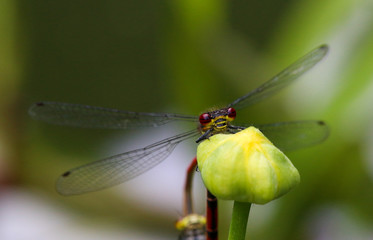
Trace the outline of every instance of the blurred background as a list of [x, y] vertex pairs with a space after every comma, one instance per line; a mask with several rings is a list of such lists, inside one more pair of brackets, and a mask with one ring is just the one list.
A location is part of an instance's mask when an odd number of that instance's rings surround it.
[[[45, 239], [178, 239], [174, 223], [182, 214], [182, 189], [186, 168], [195, 154], [196, 144], [192, 141], [180, 144], [172, 155], [155, 168], [135, 179], [108, 190], [72, 197], [64, 197], [57, 194], [54, 188], [55, 181], [60, 174], [71, 168], [112, 155], [145, 146], [155, 141], [189, 129], [194, 126], [174, 125], [157, 129], [145, 129], [121, 131], [81, 129], [49, 125], [32, 120], [27, 113], [28, 106], [37, 101], [56, 101], [85, 104], [142, 112], [171, 112], [197, 115], [211, 106], [222, 106], [245, 94], [273, 76], [298, 58], [325, 42], [330, 46], [330, 52], [324, 60], [293, 85], [275, 96], [238, 113], [239, 122], [264, 123], [294, 120], [319, 119], [327, 122], [331, 130], [330, 138], [320, 145], [287, 154], [301, 174], [302, 184], [285, 196], [266, 205], [254, 205], [248, 222], [247, 239], [373, 239], [373, 15], [373, 4], [372, 0], [236, 1], [212, 0], [132, 1], [51, 1], [1, 0], [0, 6], [0, 240]], [[227, 239], [232, 203], [228, 201], [219, 201], [219, 223], [220, 239]], [[197, 213], [204, 213], [205, 192], [199, 173], [195, 173], [193, 194]]]

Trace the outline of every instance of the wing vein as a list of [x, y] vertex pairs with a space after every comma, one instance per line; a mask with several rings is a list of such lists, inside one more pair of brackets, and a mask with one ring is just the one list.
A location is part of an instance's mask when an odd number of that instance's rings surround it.
[[166, 158], [171, 153], [178, 143], [195, 136], [199, 135], [198, 130], [194, 129], [194, 130], [177, 135], [160, 141], [143, 148], [116, 155], [111, 157], [87, 164], [69, 171], [60, 176], [56, 184], [57, 191], [64, 195], [74, 195], [103, 189], [124, 182], [133, 178], [150, 169], [158, 164]]

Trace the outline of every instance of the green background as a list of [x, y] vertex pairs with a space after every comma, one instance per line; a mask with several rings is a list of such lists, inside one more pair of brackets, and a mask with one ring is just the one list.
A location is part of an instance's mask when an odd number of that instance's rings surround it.
[[[248, 239], [370, 239], [373, 235], [373, 120], [372, 104], [373, 100], [373, 2], [369, 0], [239, 1], [208, 0], [132, 1], [50, 1], [2, 0], [0, 4], [0, 180], [3, 198], [15, 195], [22, 199], [25, 193], [36, 202], [41, 198], [48, 203], [48, 215], [51, 222], [60, 218], [55, 209], [74, 215], [74, 224], [84, 232], [108, 233], [107, 239], [177, 239], [177, 232], [172, 225], [179, 215], [157, 210], [156, 204], [148, 211], [114, 190], [110, 190], [69, 198], [59, 196], [54, 189], [54, 182], [58, 175], [70, 168], [99, 158], [107, 140], [123, 135], [130, 139], [137, 131], [119, 132], [75, 129], [52, 126], [33, 121], [27, 114], [27, 109], [33, 102], [44, 100], [78, 103], [138, 111], [161, 112], [173, 112], [197, 115], [211, 106], [223, 106], [262, 83], [306, 53], [325, 42], [331, 47], [327, 58], [294, 84], [277, 95], [239, 113], [237, 117], [242, 122], [266, 123], [280, 121], [318, 119], [326, 121], [332, 130], [329, 139], [321, 145], [287, 154], [301, 174], [301, 184], [287, 195], [267, 205], [253, 206], [248, 225]], [[75, 236], [64, 224], [58, 229], [48, 229], [48, 223], [37, 235], [26, 226], [41, 216], [21, 213], [22, 222], [15, 227], [27, 235], [24, 239], [62, 239], [65, 233]], [[232, 203], [221, 201], [220, 206], [220, 239], [226, 239]], [[10, 228], [18, 219], [1, 217], [0, 224], [4, 224], [0, 234], [0, 239], [23, 239], [12, 236]], [[135, 235], [129, 237], [125, 234], [110, 238], [110, 232], [134, 229]], [[190, 143], [190, 156], [194, 155], [196, 146]], [[198, 201], [202, 212], [204, 196], [199, 196]], [[167, 189], [159, 187], [160, 194], [168, 195]], [[172, 159], [186, 164], [188, 160]], [[196, 194], [205, 194], [202, 188]], [[25, 208], [31, 202], [24, 201]]]

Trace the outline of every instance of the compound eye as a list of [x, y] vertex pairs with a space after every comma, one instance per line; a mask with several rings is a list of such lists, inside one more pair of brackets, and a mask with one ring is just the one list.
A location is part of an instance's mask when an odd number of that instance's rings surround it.
[[200, 115], [199, 118], [199, 122], [203, 125], [205, 125], [211, 122], [211, 120], [212, 120], [210, 115], [208, 113], [204, 113]]
[[228, 117], [232, 119], [235, 119], [236, 115], [236, 110], [233, 108], [228, 108]]

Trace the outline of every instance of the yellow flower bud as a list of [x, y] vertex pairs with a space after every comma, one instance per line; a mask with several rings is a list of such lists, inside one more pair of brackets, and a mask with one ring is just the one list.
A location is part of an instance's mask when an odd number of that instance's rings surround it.
[[200, 229], [205, 227], [206, 223], [206, 219], [204, 216], [193, 213], [190, 214], [180, 219], [175, 223], [175, 227], [180, 231], [188, 229]]
[[281, 196], [288, 192], [300, 182], [300, 177], [298, 172], [289, 159], [264, 136], [259, 130], [254, 127], [250, 127], [235, 134], [217, 134], [204, 141], [198, 146], [197, 155], [198, 167], [200, 171], [205, 185], [210, 192], [220, 199], [233, 200], [243, 202], [249, 202], [259, 204], [264, 204]]

